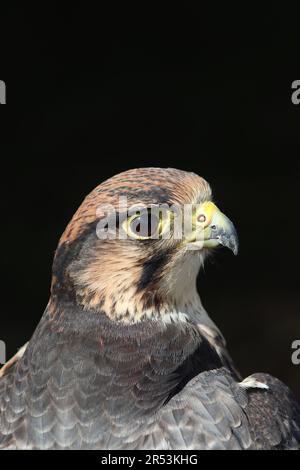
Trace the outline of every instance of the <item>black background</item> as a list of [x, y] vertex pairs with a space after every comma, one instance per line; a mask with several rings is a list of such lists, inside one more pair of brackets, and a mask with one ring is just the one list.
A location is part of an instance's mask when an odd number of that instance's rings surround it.
[[300, 368], [291, 363], [291, 342], [300, 338], [299, 245], [300, 222], [299, 197], [300, 106], [291, 104], [292, 82], [300, 78], [299, 61], [299, 21], [296, 12], [284, 12], [273, 6], [271, 11], [216, 11], [211, 14], [191, 8], [168, 11], [131, 9], [114, 6], [114, 11], [56, 7], [54, 3], [39, 10], [28, 7], [3, 9], [1, 21], [1, 51], [0, 78], [7, 83], [7, 105], [1, 107], [1, 286], [1, 323], [0, 338], [6, 342], [9, 356], [30, 337], [48, 301], [52, 258], [60, 234], [85, 195], [104, 179], [125, 169], [143, 166], [175, 167], [197, 172], [212, 184], [216, 203], [235, 222], [240, 238], [240, 255], [236, 257], [222, 249], [199, 276], [199, 290], [205, 306], [224, 334], [233, 357], [244, 375], [257, 371], [267, 371], [282, 379], [300, 396]]

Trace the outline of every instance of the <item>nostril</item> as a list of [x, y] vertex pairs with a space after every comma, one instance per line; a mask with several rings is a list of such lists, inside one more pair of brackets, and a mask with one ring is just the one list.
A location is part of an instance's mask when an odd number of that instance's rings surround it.
[[216, 228], [216, 225], [212, 225], [211, 228], [213, 230], [217, 229]]
[[201, 214], [199, 215], [197, 220], [199, 221], [197, 222], [204, 223], [206, 220], [206, 216], [203, 214]]

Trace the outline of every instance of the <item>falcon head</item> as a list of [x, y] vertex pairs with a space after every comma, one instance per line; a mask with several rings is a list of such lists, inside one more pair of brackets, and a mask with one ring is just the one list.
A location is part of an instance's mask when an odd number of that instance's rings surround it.
[[71, 220], [60, 240], [54, 260], [51, 299], [53, 304], [63, 301], [74, 302], [84, 310], [103, 313], [113, 320], [128, 323], [135, 323], [147, 318], [162, 318], [173, 312], [188, 312], [200, 301], [196, 288], [196, 277], [206, 255], [219, 245], [227, 246], [237, 255], [238, 245], [237, 235], [232, 222], [212, 203], [210, 185], [196, 174], [175, 169], [142, 168], [127, 171], [117, 175], [102, 183], [88, 195]]

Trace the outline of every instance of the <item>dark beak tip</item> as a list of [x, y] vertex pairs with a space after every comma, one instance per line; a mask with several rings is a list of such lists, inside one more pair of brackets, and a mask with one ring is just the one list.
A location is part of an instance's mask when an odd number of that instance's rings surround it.
[[239, 251], [239, 243], [237, 239], [238, 238], [234, 238], [234, 241], [232, 243], [232, 250], [235, 256], [237, 256]]
[[216, 232], [213, 237], [218, 239], [220, 244], [226, 247], [232, 251], [235, 256], [237, 256], [239, 251], [239, 241], [237, 233], [232, 223], [230, 223], [230, 227], [226, 229], [222, 228], [216, 228]]
[[236, 235], [230, 237], [226, 240], [225, 241], [224, 246], [226, 246], [232, 251], [235, 256], [237, 256], [239, 251], [239, 242]]

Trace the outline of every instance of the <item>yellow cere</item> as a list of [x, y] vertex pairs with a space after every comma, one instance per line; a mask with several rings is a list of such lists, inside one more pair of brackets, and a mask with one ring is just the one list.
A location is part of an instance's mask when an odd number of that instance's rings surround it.
[[205, 201], [197, 210], [195, 216], [195, 221], [196, 225], [201, 224], [205, 227], [210, 224], [214, 213], [218, 210], [216, 206], [213, 202], [209, 201]]

